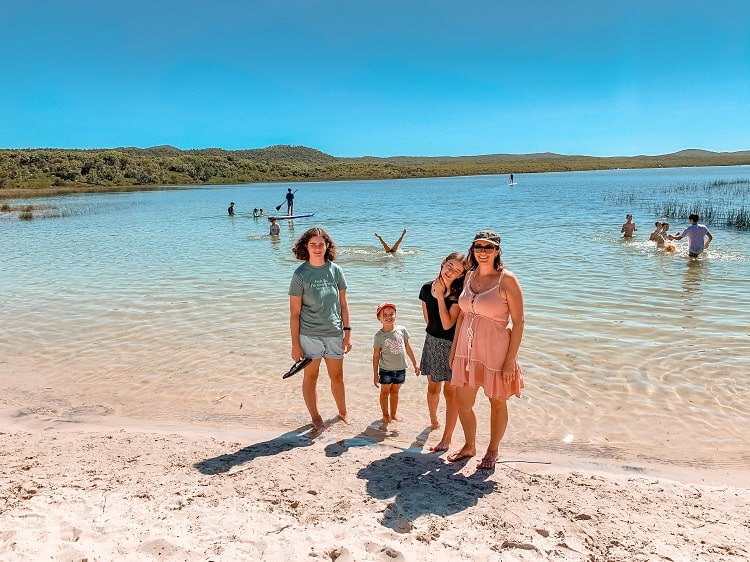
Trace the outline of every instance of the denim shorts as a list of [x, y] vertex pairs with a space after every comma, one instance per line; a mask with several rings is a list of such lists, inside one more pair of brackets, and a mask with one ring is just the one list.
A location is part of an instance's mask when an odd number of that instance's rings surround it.
[[406, 373], [406, 369], [391, 371], [392, 370], [379, 369], [379, 383], [383, 385], [398, 384], [403, 384], [405, 381]]
[[340, 359], [344, 359], [343, 340], [343, 335], [329, 337], [307, 336], [300, 334], [300, 344], [306, 357], [313, 359], [327, 358]]

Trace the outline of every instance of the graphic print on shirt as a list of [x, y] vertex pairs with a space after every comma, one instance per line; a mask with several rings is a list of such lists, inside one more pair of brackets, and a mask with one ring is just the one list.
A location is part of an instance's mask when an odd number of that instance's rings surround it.
[[397, 334], [395, 338], [385, 340], [384, 344], [393, 355], [399, 355], [403, 352], [404, 348], [403, 342], [404, 342], [403, 336], [401, 334]]
[[330, 279], [327, 278], [323, 279], [315, 279], [310, 282], [311, 289], [319, 291], [323, 291], [331, 287], [335, 287], [334, 282]]

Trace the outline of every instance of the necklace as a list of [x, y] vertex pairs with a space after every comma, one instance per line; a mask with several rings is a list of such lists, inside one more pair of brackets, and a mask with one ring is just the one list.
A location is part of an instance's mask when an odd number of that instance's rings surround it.
[[482, 282], [481, 274], [478, 271], [474, 280], [476, 284], [476, 293], [481, 293], [483, 289], [483, 285], [488, 286], [493, 282], [496, 280], [496, 276], [492, 275], [492, 280], [491, 278], [490, 282], [485, 285]]

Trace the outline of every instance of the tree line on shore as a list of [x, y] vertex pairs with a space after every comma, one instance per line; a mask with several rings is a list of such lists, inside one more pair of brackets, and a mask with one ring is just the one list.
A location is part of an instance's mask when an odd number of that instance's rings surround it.
[[570, 156], [547, 153], [514, 155], [508, 154], [450, 157], [363, 157], [351, 158], [335, 157], [311, 148], [300, 146], [279, 145], [261, 149], [235, 150], [212, 149], [182, 150], [169, 146], [147, 148], [81, 149], [0, 149], [0, 198], [10, 198], [49, 195], [72, 192], [118, 191], [153, 187], [272, 182], [321, 181], [363, 179], [388, 179], [453, 176], [658, 167], [736, 165], [750, 164], [750, 151], [716, 153], [702, 150], [688, 150], [658, 156], [608, 157]]

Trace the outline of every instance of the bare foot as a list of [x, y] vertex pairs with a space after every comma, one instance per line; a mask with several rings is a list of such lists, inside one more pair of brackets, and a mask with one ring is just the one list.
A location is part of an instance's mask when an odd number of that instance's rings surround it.
[[480, 462], [478, 463], [477, 468], [480, 469], [484, 469], [489, 470], [494, 469], [496, 462], [498, 458], [498, 452], [487, 452]]
[[435, 420], [431, 420], [431, 429], [434, 430], [440, 428], [440, 424], [439, 421]]
[[348, 413], [343, 413], [345, 414], [338, 413], [338, 418], [346, 424], [351, 426], [352, 421]]
[[466, 447], [466, 445], [458, 451], [450, 455], [448, 455], [447, 460], [450, 462], [456, 462], [461, 460], [470, 458], [476, 455], [475, 449], [471, 449]]
[[386, 424], [390, 423], [391, 420], [389, 416], [383, 416], [382, 421], [385, 425]]
[[391, 418], [392, 420], [398, 422], [402, 422], [404, 418], [401, 416], [397, 414], [395, 414], [391, 416]]
[[430, 451], [435, 452], [437, 452], [448, 451], [450, 446], [450, 440], [446, 441], [442, 439], [439, 443], [432, 447], [430, 447]]
[[312, 428], [310, 433], [310, 437], [313, 438], [319, 436], [328, 428], [322, 418], [318, 418], [313, 420], [312, 421]]

